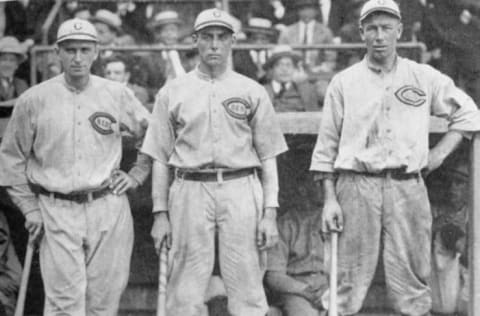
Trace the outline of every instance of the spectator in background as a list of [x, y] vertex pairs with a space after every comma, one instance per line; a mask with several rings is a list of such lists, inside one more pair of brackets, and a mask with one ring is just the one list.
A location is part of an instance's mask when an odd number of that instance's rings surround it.
[[[96, 11], [94, 16], [90, 18], [90, 22], [94, 25], [96, 29], [98, 34], [99, 44], [105, 46], [122, 46], [126, 45], [135, 44], [134, 39], [123, 31], [122, 26], [122, 21], [118, 15], [108, 10], [102, 9]], [[111, 55], [111, 51], [110, 53], [103, 51], [104, 58], [106, 54]]]
[[[298, 11], [299, 21], [289, 26], [280, 33], [279, 44], [298, 45], [327, 44], [333, 42], [333, 35], [329, 28], [315, 20], [319, 13], [319, 5], [317, 0], [299, 0], [295, 2], [295, 7]], [[321, 71], [331, 71], [335, 68], [336, 52], [332, 51], [319, 52], [318, 50], [306, 50], [304, 53], [305, 64], [307, 72], [312, 74]]]
[[[146, 70], [146, 77], [145, 82], [151, 96], [153, 97], [157, 92], [167, 81], [172, 79], [181, 74], [186, 73], [182, 63], [182, 58], [177, 50], [162, 50], [164, 51], [151, 53], [145, 58]], [[158, 12], [147, 25], [154, 36], [154, 44], [160, 47], [166, 47], [179, 44], [180, 35], [179, 28], [182, 22], [177, 12], [170, 10]]]
[[[322, 298], [328, 286], [328, 269], [325, 265], [324, 250], [324, 242], [321, 236], [321, 221], [322, 211], [321, 198], [318, 193], [320, 190], [310, 176], [301, 175], [297, 184], [298, 205], [285, 213], [278, 219], [279, 241], [276, 246], [268, 250], [268, 256], [267, 269], [265, 277], [265, 283], [272, 296], [273, 306], [282, 310], [284, 316], [320, 316], [324, 310], [322, 303]], [[268, 315], [275, 315], [272, 307]]]
[[[269, 53], [265, 50], [237, 50], [233, 52], [233, 60], [234, 68], [236, 71], [262, 83], [266, 83], [267, 80], [265, 71], [263, 66], [267, 60]], [[274, 29], [270, 20], [264, 18], [250, 17], [246, 25], [242, 29], [247, 37], [246, 43], [250, 44], [267, 45], [275, 43], [278, 36], [278, 31]]]
[[[20, 283], [22, 269], [13, 245], [7, 220], [2, 210], [0, 208], [0, 315], [13, 316], [15, 308], [17, 295]], [[2, 306], [4, 310], [2, 315]]]
[[480, 104], [480, 54], [477, 53], [480, 49], [480, 42], [478, 38], [480, 30], [479, 5], [471, 1], [463, 0], [454, 1], [432, 0], [422, 0], [421, 2], [424, 7], [425, 17], [421, 32], [429, 50], [432, 51], [439, 49], [440, 53], [438, 57], [437, 68], [452, 78], [458, 83], [463, 83], [465, 91], [473, 98], [477, 105]]
[[[17, 97], [27, 89], [28, 85], [25, 81], [16, 77], [15, 74], [20, 64], [27, 60], [26, 49], [15, 37], [7, 36], [0, 39], [0, 105], [13, 105]], [[8, 114], [10, 114], [11, 108], [8, 108]]]
[[301, 82], [294, 82], [294, 75], [301, 57], [299, 53], [293, 51], [289, 45], [279, 45], [273, 50], [272, 55], [267, 61], [264, 66], [270, 73], [272, 79], [265, 87], [272, 101], [274, 108], [277, 112], [300, 111], [316, 111], [320, 110], [318, 99], [314, 86], [310, 83], [305, 81]]
[[436, 205], [432, 204], [433, 222], [432, 233], [433, 237], [432, 250], [432, 275], [431, 279], [432, 297], [432, 308], [433, 314], [450, 315], [467, 315], [468, 287], [467, 257], [466, 248], [468, 213], [468, 194], [469, 172], [467, 162], [463, 161], [446, 169], [446, 173], [450, 182], [447, 198]]
[[130, 81], [131, 77], [131, 62], [126, 55], [117, 55], [119, 54], [111, 56], [103, 61], [104, 65], [104, 77], [111, 80], [123, 83], [134, 92], [135, 96], [140, 100], [143, 105], [147, 107], [151, 113], [151, 105], [147, 102], [149, 102], [149, 96], [147, 91], [145, 88]]
[[286, 26], [295, 22], [297, 18], [295, 7], [295, 0], [259, 0], [251, 2], [250, 12], [250, 16], [254, 17], [258, 17], [265, 18], [271, 21], [274, 26], [280, 30]]

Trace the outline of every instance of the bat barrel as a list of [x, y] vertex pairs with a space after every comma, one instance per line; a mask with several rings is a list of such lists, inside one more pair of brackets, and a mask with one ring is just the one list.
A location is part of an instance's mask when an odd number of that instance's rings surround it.
[[329, 300], [329, 305], [328, 316], [337, 316], [338, 312], [337, 311], [337, 270], [338, 248], [338, 232], [331, 232], [331, 256], [330, 269]]

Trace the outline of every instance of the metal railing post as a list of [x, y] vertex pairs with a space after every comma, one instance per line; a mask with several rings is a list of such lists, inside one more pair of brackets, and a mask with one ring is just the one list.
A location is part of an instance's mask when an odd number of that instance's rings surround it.
[[470, 196], [469, 219], [469, 231], [468, 229], [469, 239], [468, 249], [469, 255], [469, 272], [470, 278], [468, 316], [475, 316], [480, 315], [480, 193], [480, 179], [480, 133], [475, 133], [471, 146], [470, 165]]

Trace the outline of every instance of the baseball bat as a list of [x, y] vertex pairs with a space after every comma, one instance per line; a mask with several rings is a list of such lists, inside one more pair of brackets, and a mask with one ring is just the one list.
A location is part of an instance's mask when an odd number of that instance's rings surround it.
[[328, 316], [337, 316], [337, 270], [338, 248], [338, 232], [332, 230], [331, 235], [331, 253], [329, 289], [330, 289], [329, 294], [329, 305]]
[[158, 287], [157, 310], [156, 316], [166, 316], [166, 294], [167, 278], [168, 256], [167, 242], [165, 237], [161, 244], [159, 259], [159, 270]]
[[23, 316], [24, 312], [25, 302], [28, 283], [30, 274], [32, 259], [33, 258], [34, 246], [32, 242], [30, 237], [29, 237], [26, 254], [24, 262], [24, 265], [21, 278], [21, 282], [15, 310], [14, 316]]

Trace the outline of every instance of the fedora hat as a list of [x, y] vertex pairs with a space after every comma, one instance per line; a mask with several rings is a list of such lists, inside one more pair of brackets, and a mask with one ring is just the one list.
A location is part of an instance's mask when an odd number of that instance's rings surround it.
[[251, 17], [248, 21], [246, 26], [243, 27], [243, 31], [248, 35], [249, 34], [261, 33], [271, 37], [275, 39], [278, 34], [278, 30], [274, 28], [271, 21], [267, 19], [258, 17]]
[[181, 24], [182, 22], [177, 12], [172, 10], [165, 10], [167, 11], [162, 11], [158, 13], [147, 23], [147, 27], [151, 29], [154, 29], [158, 27], [162, 26], [166, 24]]
[[289, 45], [276, 45], [278, 46], [274, 47], [269, 58], [267, 60], [263, 66], [265, 70], [272, 68], [278, 60], [284, 57], [287, 57], [292, 59], [294, 63], [296, 63], [300, 60], [302, 56], [297, 52], [292, 49]]
[[0, 54], [3, 53], [9, 53], [17, 55], [18, 59], [19, 59], [19, 63], [21, 63], [27, 59], [26, 50], [22, 45], [15, 37], [11, 36], [6, 36], [1, 38], [0, 39]]
[[104, 9], [101, 9], [97, 10], [94, 16], [89, 19], [91, 23], [102, 23], [107, 25], [111, 28], [113, 29], [119, 34], [123, 33], [122, 24], [121, 18], [116, 14], [108, 10]]

